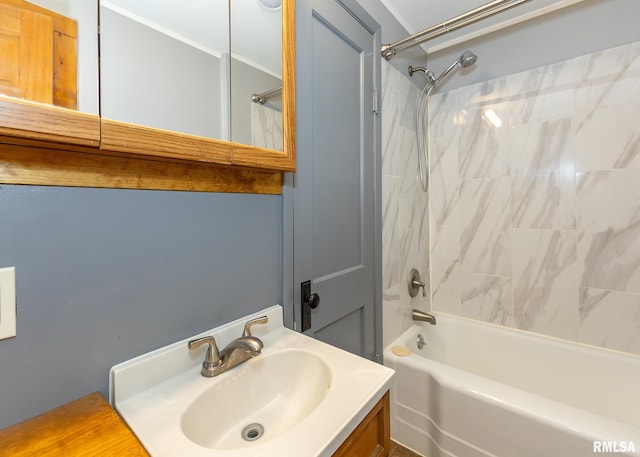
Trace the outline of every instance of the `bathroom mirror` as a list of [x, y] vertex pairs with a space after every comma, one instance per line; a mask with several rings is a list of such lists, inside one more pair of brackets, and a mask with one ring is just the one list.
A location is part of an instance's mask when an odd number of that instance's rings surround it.
[[[282, 7], [268, 7], [274, 0], [191, 0], [187, 3], [174, 0], [150, 1], [146, 0], [100, 0], [101, 116], [106, 119], [174, 132], [268, 148], [282, 150], [282, 123], [276, 100], [255, 108], [250, 95], [281, 86], [282, 48]], [[269, 113], [269, 119], [259, 124], [265, 117], [264, 112]], [[280, 136], [273, 140], [274, 130]]]
[[231, 141], [274, 150], [283, 150], [282, 103], [282, 0], [231, 0], [230, 7], [231, 93]]
[[0, 95], [15, 100], [55, 106], [94, 115], [98, 115], [98, 38], [97, 34], [98, 20], [97, 1], [77, 0], [0, 0], [0, 87]]
[[187, 3], [174, 0], [151, 1], [145, 0], [100, 0], [100, 31], [101, 117], [138, 125], [211, 138], [227, 140], [229, 136], [228, 120], [229, 52], [229, 2], [219, 0], [191, 0]]

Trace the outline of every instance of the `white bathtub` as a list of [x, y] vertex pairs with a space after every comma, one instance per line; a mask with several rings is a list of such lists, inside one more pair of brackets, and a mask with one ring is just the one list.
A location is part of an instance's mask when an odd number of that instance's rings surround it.
[[[462, 457], [586, 457], [609, 451], [603, 455], [640, 456], [640, 358], [623, 354], [436, 313], [437, 326], [419, 322], [384, 350], [384, 363], [397, 371], [392, 389], [391, 426], [392, 439], [427, 457], [453, 456]], [[413, 353], [408, 356], [396, 356], [391, 349], [395, 346], [407, 346]], [[420, 333], [428, 344], [421, 350], [417, 349], [416, 338]]]

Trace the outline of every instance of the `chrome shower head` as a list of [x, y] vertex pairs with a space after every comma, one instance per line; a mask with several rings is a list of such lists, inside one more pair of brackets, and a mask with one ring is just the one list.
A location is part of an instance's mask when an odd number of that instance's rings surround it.
[[466, 68], [476, 63], [478, 57], [472, 52], [468, 50], [464, 51], [462, 55], [460, 56], [459, 61], [462, 67]]
[[449, 74], [458, 64], [464, 68], [470, 67], [472, 65], [477, 61], [477, 56], [470, 51], [466, 51], [456, 60], [434, 81], [434, 85], [435, 85], [441, 82], [447, 74]]
[[409, 66], [408, 71], [410, 76], [417, 72], [423, 72], [427, 78], [429, 83], [435, 88], [455, 67], [459, 65], [464, 68], [467, 68], [475, 64], [478, 58], [473, 52], [467, 50], [462, 53], [462, 55], [452, 63], [450, 65], [440, 76], [436, 78], [433, 72], [424, 67], [417, 67]]

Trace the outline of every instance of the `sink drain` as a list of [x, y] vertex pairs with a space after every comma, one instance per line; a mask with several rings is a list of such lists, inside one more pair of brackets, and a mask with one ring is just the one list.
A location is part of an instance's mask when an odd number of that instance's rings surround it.
[[253, 423], [248, 425], [242, 430], [241, 434], [243, 439], [247, 441], [254, 441], [262, 437], [264, 433], [264, 428], [261, 424], [257, 423]]

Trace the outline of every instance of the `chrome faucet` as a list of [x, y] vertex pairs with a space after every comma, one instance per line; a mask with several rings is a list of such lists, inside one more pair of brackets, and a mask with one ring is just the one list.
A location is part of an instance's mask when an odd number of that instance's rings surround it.
[[413, 309], [412, 312], [412, 320], [417, 321], [422, 321], [430, 323], [432, 325], [436, 325], [436, 318], [432, 314], [428, 313], [415, 309]]
[[215, 377], [256, 356], [260, 355], [264, 346], [262, 341], [258, 338], [251, 335], [251, 327], [257, 324], [265, 324], [269, 321], [267, 316], [263, 316], [247, 322], [244, 327], [243, 335], [230, 342], [222, 351], [219, 351], [214, 337], [208, 336], [189, 341], [188, 346], [190, 350], [194, 350], [204, 345], [208, 346], [205, 358], [202, 364], [201, 374], [205, 377]]

